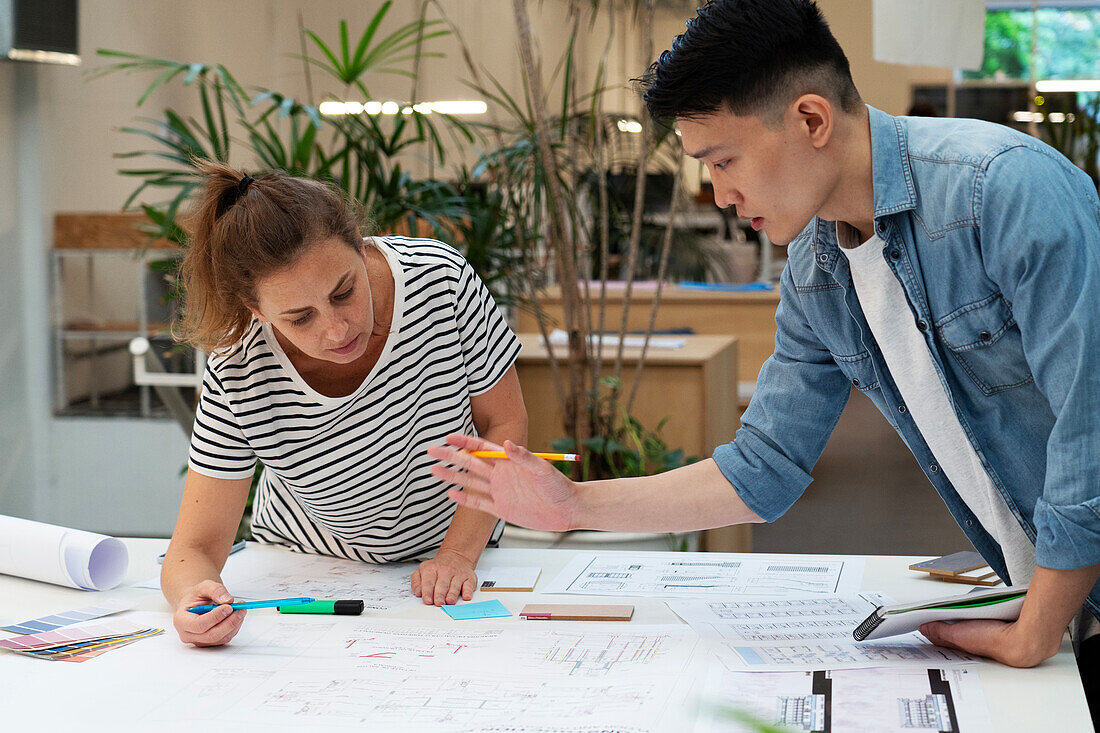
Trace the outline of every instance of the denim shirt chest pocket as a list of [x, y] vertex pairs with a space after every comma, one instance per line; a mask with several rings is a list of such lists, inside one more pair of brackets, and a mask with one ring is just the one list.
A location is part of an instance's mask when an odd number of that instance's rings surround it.
[[889, 409], [885, 399], [871, 354], [865, 351], [858, 355], [847, 357], [834, 357], [837, 364], [849, 379], [852, 386], [871, 400], [876, 407], [888, 421], [890, 425], [896, 429], [898, 425], [893, 410]]
[[936, 331], [954, 362], [984, 394], [990, 395], [1031, 383], [1034, 379], [1025, 359], [1020, 331], [1013, 317], [1011, 308], [999, 292], [963, 306], [935, 321]]
[[891, 411], [885, 408], [879, 380], [872, 356], [864, 345], [860, 325], [850, 312], [845, 300], [845, 289], [834, 281], [827, 284], [801, 285], [796, 288], [815, 333], [854, 388], [868, 396], [896, 428]]

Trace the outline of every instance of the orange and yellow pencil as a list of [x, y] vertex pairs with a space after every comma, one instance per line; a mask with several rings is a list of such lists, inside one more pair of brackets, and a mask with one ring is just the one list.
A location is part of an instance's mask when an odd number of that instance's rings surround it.
[[[534, 453], [535, 456], [545, 460], [552, 461], [580, 462], [581, 458], [580, 455], [569, 453]], [[470, 455], [481, 458], [502, 459], [507, 459], [508, 457], [506, 453], [502, 451], [469, 451]]]

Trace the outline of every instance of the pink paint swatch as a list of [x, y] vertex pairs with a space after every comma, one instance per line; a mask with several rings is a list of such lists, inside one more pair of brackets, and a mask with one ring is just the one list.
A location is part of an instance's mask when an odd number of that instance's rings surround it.
[[44, 649], [100, 639], [129, 635], [141, 631], [142, 627], [123, 621], [112, 621], [114, 622], [85, 627], [69, 629], [61, 629], [35, 634], [24, 635], [0, 640], [0, 647], [18, 651], [37, 649]]

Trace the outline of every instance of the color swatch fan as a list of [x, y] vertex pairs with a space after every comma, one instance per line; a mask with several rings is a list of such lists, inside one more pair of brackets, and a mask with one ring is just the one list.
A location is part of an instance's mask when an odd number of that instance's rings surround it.
[[163, 633], [162, 629], [138, 626], [127, 622], [118, 620], [91, 626], [74, 628], [62, 628], [36, 634], [24, 635], [0, 640], [0, 647], [18, 653], [52, 661], [67, 661], [82, 662], [115, 648], [129, 644], [134, 641]]

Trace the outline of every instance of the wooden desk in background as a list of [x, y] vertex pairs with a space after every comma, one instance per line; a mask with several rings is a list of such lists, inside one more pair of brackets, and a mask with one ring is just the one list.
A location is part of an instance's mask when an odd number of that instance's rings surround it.
[[[669, 418], [660, 433], [669, 448], [682, 448], [688, 456], [709, 457], [716, 446], [732, 439], [739, 425], [736, 389], [738, 374], [739, 338], [728, 335], [685, 336], [685, 346], [678, 349], [648, 349], [641, 378], [642, 382], [631, 412], [647, 429], [654, 430], [662, 419]], [[563, 436], [561, 403], [555, 390], [546, 347], [538, 333], [517, 333], [523, 347], [517, 361], [517, 369], [529, 418], [529, 446], [536, 450], [550, 449], [550, 441]], [[749, 551], [751, 539], [750, 525], [709, 530], [701, 538], [703, 548], [716, 551]], [[630, 393], [640, 349], [630, 348], [624, 350], [624, 364], [622, 372], [624, 400]], [[605, 344], [602, 375], [611, 376], [616, 349]], [[564, 346], [554, 347], [565, 380]]]
[[[738, 342], [737, 378], [744, 381], [738, 385], [739, 400], [744, 407], [761, 365], [773, 353], [775, 333], [774, 315], [779, 302], [778, 290], [770, 292], [727, 292], [686, 289], [675, 284], [663, 288], [655, 323], [657, 330], [689, 328], [697, 334], [735, 334]], [[647, 327], [655, 288], [635, 288], [631, 295], [627, 330], [642, 331]], [[551, 328], [561, 327], [563, 319], [559, 286], [553, 286], [544, 292], [541, 302]], [[618, 331], [622, 317], [623, 289], [616, 288], [607, 290], [607, 309], [604, 331]], [[537, 318], [530, 312], [520, 310], [517, 331], [538, 333]], [[594, 320], [597, 316], [598, 291], [593, 290]]]

